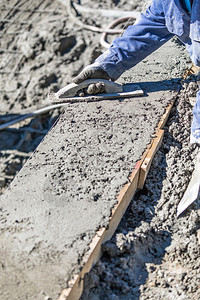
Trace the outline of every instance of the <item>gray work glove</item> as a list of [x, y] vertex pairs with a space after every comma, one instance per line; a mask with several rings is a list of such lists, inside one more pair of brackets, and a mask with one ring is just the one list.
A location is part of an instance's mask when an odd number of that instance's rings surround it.
[[[78, 84], [87, 79], [110, 79], [109, 75], [100, 67], [98, 66], [94, 63], [84, 68], [79, 75], [76, 76], [73, 80], [74, 83]], [[100, 82], [96, 84], [90, 84], [87, 88], [85, 92], [88, 94], [93, 94], [102, 93], [105, 91], [105, 87], [103, 83], [101, 82]]]

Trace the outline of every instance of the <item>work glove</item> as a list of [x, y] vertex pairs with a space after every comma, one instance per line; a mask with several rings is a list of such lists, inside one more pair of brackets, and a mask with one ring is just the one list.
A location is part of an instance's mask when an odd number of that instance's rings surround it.
[[[94, 64], [89, 65], [82, 70], [80, 74], [76, 76], [73, 80], [74, 83], [78, 84], [87, 79], [110, 79], [109, 75], [100, 67], [98, 66], [94, 63]], [[85, 93], [89, 94], [93, 94], [102, 93], [105, 91], [105, 87], [103, 82], [101, 82], [94, 84], [90, 84], [85, 91]]]

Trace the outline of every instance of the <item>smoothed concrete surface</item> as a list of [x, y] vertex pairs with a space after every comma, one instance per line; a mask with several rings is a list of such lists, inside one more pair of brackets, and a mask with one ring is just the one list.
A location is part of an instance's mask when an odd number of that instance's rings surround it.
[[97, 229], [108, 224], [111, 209], [116, 202], [116, 197], [120, 190], [127, 181], [136, 161], [139, 160], [151, 139], [157, 124], [172, 96], [171, 90], [177, 87], [177, 81], [169, 79], [180, 77], [183, 71], [187, 66], [187, 57], [182, 47], [178, 46], [173, 42], [169, 42], [133, 69], [122, 76], [120, 82], [139, 82], [146, 94], [142, 97], [122, 100], [103, 101], [97, 103], [69, 104], [57, 123], [48, 134], [32, 156], [21, 170], [0, 200], [1, 231], [0, 236], [0, 255], [1, 259], [0, 274], [0, 293], [1, 299], [44, 299], [48, 297], [55, 299], [60, 293], [62, 289], [67, 287], [67, 282], [73, 273], [79, 271], [82, 266], [81, 259]]

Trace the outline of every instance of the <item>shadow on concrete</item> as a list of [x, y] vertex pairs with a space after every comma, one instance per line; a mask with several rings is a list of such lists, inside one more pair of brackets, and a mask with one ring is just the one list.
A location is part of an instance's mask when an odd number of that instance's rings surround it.
[[138, 83], [140, 87], [141, 87], [145, 94], [146, 95], [150, 94], [149, 93], [161, 91], [176, 90], [180, 87], [181, 78], [173, 78], [169, 80], [158, 81], [142, 82], [140, 82]]

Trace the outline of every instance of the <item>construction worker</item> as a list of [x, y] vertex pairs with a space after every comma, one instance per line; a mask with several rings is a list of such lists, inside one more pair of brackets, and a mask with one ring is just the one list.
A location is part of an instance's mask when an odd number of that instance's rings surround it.
[[[128, 27], [122, 36], [115, 39], [109, 49], [104, 53], [98, 57], [94, 63], [88, 66], [73, 80], [76, 84], [90, 78], [98, 78], [115, 80], [120, 77], [123, 72], [133, 67], [142, 60], [165, 43], [175, 35], [184, 43], [194, 64], [200, 67], [200, 0], [153, 0], [151, 4], [144, 14], [141, 14], [134, 25]], [[191, 131], [190, 142], [200, 144], [200, 92], [198, 90], [196, 104], [193, 111], [193, 119], [191, 127]], [[91, 85], [88, 90], [88, 93], [97, 93], [101, 92], [102, 86]]]

